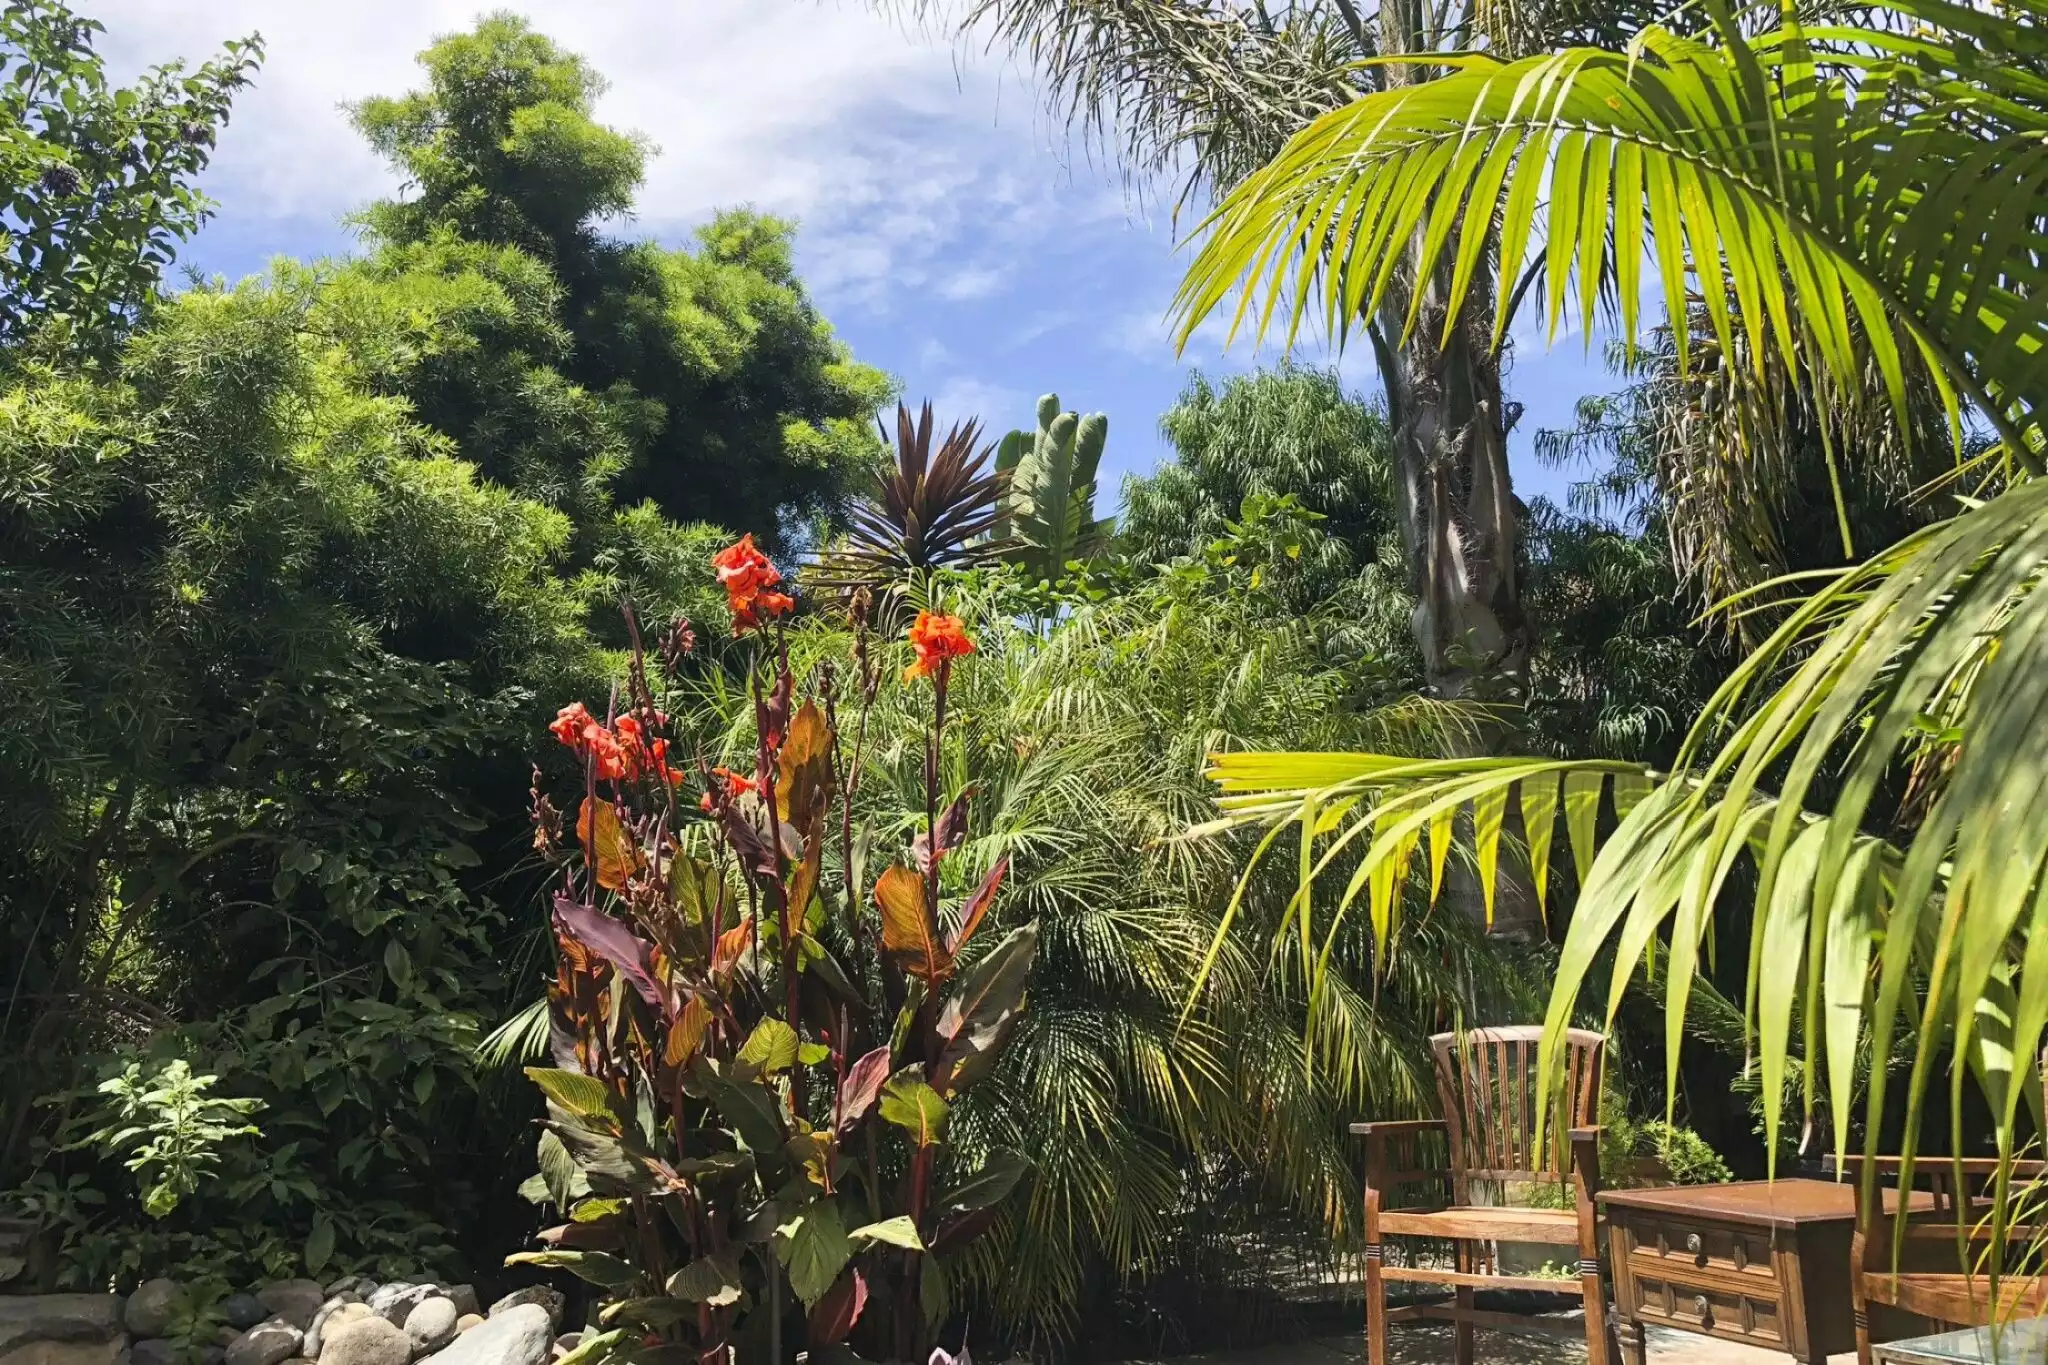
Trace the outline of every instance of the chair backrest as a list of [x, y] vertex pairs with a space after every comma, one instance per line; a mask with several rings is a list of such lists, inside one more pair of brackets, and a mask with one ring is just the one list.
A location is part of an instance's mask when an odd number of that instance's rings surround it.
[[1591, 1030], [1569, 1029], [1564, 1060], [1565, 1082], [1561, 1104], [1553, 1110], [1551, 1141], [1536, 1132], [1536, 1106], [1541, 1079], [1537, 1065], [1542, 1026], [1510, 1026], [1434, 1035], [1431, 1040], [1441, 1107], [1447, 1125], [1455, 1198], [1467, 1203], [1467, 1181], [1518, 1181], [1540, 1177], [1561, 1178], [1568, 1170], [1562, 1129], [1595, 1123], [1599, 1104], [1605, 1036]]

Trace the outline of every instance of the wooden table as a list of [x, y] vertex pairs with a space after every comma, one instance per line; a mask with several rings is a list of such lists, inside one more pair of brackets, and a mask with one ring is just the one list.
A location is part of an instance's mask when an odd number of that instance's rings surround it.
[[1607, 1191], [1597, 1197], [1607, 1223], [1621, 1344], [1626, 1365], [1643, 1365], [1645, 1323], [1692, 1332], [1783, 1352], [1808, 1365], [1822, 1365], [1828, 1355], [1854, 1350], [1849, 1279], [1855, 1201], [1851, 1185], [1807, 1179]]

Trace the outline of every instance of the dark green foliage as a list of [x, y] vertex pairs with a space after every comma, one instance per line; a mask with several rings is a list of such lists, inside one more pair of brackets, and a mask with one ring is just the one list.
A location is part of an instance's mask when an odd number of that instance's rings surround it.
[[[116, 349], [13, 348], [0, 383], [0, 673], [18, 721], [0, 729], [1, 1051], [38, 1060], [0, 1075], [0, 1187], [61, 1231], [70, 1283], [125, 1282], [179, 1264], [242, 1281], [342, 1266], [455, 1273], [454, 1233], [494, 1252], [525, 1234], [510, 1194], [524, 1098], [475, 1074], [471, 1049], [539, 965], [537, 936], [516, 926], [533, 902], [524, 797], [538, 721], [569, 693], [602, 689], [626, 637], [617, 606], [629, 596], [652, 618], [725, 619], [702, 567], [723, 533], [675, 522], [634, 483], [648, 460], [685, 459], [658, 435], [668, 421], [753, 472], [790, 530], [823, 506], [776, 462], [797, 459], [829, 484], [837, 452], [873, 449], [859, 417], [886, 382], [845, 358], [790, 272], [786, 229], [742, 214], [719, 219], [696, 255], [544, 233], [603, 212], [608, 201], [574, 164], [610, 144], [558, 134], [587, 113], [588, 73], [508, 20], [436, 49], [434, 98], [377, 125], [439, 167], [433, 220], [391, 229], [369, 256], [167, 299]], [[76, 1104], [35, 1107], [36, 1095], [83, 1088], [136, 1049], [219, 1078], [219, 1094], [262, 1102], [261, 1136], [237, 1140], [162, 1220], [149, 1218], [116, 1155], [68, 1145]], [[581, 383], [577, 305], [559, 269], [567, 244], [660, 286], [624, 295], [670, 352], [642, 357], [669, 385], [652, 397], [623, 382]], [[499, 105], [532, 137], [493, 161], [476, 137]], [[439, 98], [466, 132], [432, 129]], [[703, 464], [663, 475], [715, 487]]]
[[592, 666], [579, 603], [553, 576], [569, 534], [561, 515], [478, 483], [395, 404], [336, 382], [350, 366], [316, 331], [320, 290], [308, 276], [179, 299], [127, 350], [124, 384], [89, 383], [31, 370], [1, 395], [0, 616], [8, 623], [0, 665], [21, 710], [0, 745], [0, 777], [13, 795], [0, 828], [0, 905], [13, 972], [3, 1046], [40, 1064], [8, 1076], [3, 1180], [67, 1179], [87, 1157], [51, 1153], [28, 1122], [35, 1090], [65, 1083], [79, 1054], [143, 1036], [268, 1106], [264, 1141], [148, 1233], [73, 1244], [72, 1274], [126, 1280], [190, 1256], [247, 1275], [289, 1271], [317, 1220], [335, 1225], [340, 1259], [396, 1254], [436, 1211], [450, 1219], [481, 1191], [450, 1132], [478, 1132], [467, 1051], [504, 988], [492, 948], [504, 925], [490, 888], [516, 850], [473, 794], [480, 779], [516, 777], [518, 691]]
[[177, 248], [206, 218], [210, 204], [191, 183], [209, 158], [235, 92], [247, 83], [262, 58], [262, 43], [255, 37], [226, 44], [220, 57], [187, 74], [178, 62], [152, 69], [133, 87], [111, 87], [93, 46], [104, 25], [79, 16], [58, 0], [35, 0], [0, 11], [0, 197], [0, 343], [18, 343], [36, 328], [48, 329], [45, 346], [101, 355], [150, 302]]
[[1323, 519], [1301, 548], [1299, 588], [1293, 599], [1304, 605], [1329, 597], [1336, 585], [1376, 561], [1395, 535], [1387, 426], [1379, 407], [1346, 394], [1334, 372], [1285, 364], [1214, 383], [1197, 373], [1159, 425], [1177, 454], [1149, 477], [1126, 480], [1119, 540], [1131, 554], [1160, 561], [1195, 553], [1224, 533], [1252, 495], [1292, 496], [1300, 508]]
[[[409, 198], [375, 204], [361, 215], [379, 246], [366, 268], [396, 276], [423, 271], [422, 288], [457, 289], [475, 271], [504, 286], [517, 306], [511, 332], [487, 358], [500, 373], [477, 373], [470, 357], [447, 356], [408, 397], [489, 473], [558, 506], [570, 498], [598, 452], [621, 504], [651, 498], [669, 518], [764, 528], [766, 541], [816, 542], [879, 468], [881, 451], [868, 420], [894, 389], [886, 375], [854, 361], [809, 300], [791, 264], [792, 224], [744, 210], [723, 212], [699, 230], [694, 251], [603, 237], [596, 225], [629, 209], [650, 149], [643, 139], [598, 125], [590, 115], [603, 79], [514, 15], [499, 13], [469, 32], [445, 36], [420, 55], [427, 87], [402, 97], [365, 99], [351, 110], [357, 126], [408, 180]], [[566, 449], [545, 449], [526, 439], [524, 416], [535, 405], [563, 404], [562, 385], [581, 386], [579, 423], [599, 425]]]

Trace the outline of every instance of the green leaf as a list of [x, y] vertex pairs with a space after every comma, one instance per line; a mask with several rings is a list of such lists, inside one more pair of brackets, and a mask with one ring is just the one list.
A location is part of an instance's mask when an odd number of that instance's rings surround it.
[[797, 1060], [804, 1065], [819, 1065], [832, 1056], [830, 1046], [822, 1043], [805, 1043], [800, 1046]]
[[744, 1286], [737, 1259], [726, 1255], [713, 1255], [697, 1259], [671, 1275], [665, 1287], [668, 1293], [676, 1298], [713, 1307], [726, 1307], [739, 1301], [744, 1293]]
[[924, 1251], [925, 1247], [914, 1222], [907, 1216], [899, 1215], [882, 1221], [868, 1224], [853, 1230], [849, 1235], [850, 1239], [857, 1241], [881, 1242], [911, 1250]]
[[539, 1170], [537, 1178], [542, 1181], [543, 1195], [561, 1209], [568, 1209], [580, 1194], [587, 1193], [589, 1186], [571, 1153], [554, 1131], [543, 1127], [538, 1140], [537, 1151]]
[[592, 1334], [587, 1333], [576, 1346], [554, 1361], [552, 1365], [598, 1365], [616, 1355], [624, 1355], [620, 1348], [628, 1339], [631, 1334], [621, 1329]]
[[923, 1079], [922, 1068], [913, 1064], [898, 1072], [883, 1087], [879, 1111], [884, 1120], [905, 1129], [919, 1147], [929, 1147], [937, 1142], [948, 1113], [948, 1103]]
[[758, 1156], [780, 1150], [785, 1140], [777, 1096], [758, 1081], [734, 1079], [716, 1074], [704, 1067], [702, 1073], [706, 1078], [706, 1088], [719, 1114], [736, 1134], [746, 1149]]
[[945, 1212], [973, 1211], [994, 1206], [1005, 1199], [1031, 1165], [1022, 1154], [1010, 1148], [998, 1147], [985, 1154], [979, 1166], [939, 1199], [938, 1208]]
[[1031, 923], [1011, 932], [961, 976], [942, 1006], [935, 1028], [944, 1042], [935, 1072], [947, 1094], [955, 1094], [987, 1071], [1023, 1007], [1037, 944], [1037, 926]]
[[785, 1070], [797, 1062], [800, 1050], [798, 1035], [789, 1024], [774, 1018], [764, 1018], [753, 1029], [739, 1050], [736, 1060], [762, 1074], [772, 1074]]
[[413, 969], [409, 953], [395, 938], [387, 941], [383, 954], [383, 962], [387, 975], [401, 993], [411, 986], [413, 978]]
[[317, 1275], [330, 1261], [335, 1247], [335, 1229], [332, 1220], [323, 1214], [315, 1218], [303, 1251], [304, 1266], [309, 1275]]
[[779, 1258], [786, 1267], [792, 1289], [808, 1310], [831, 1286], [852, 1256], [852, 1247], [836, 1203], [826, 1198], [803, 1206], [797, 1215], [776, 1228]]
[[576, 1250], [546, 1250], [516, 1253], [506, 1258], [506, 1265], [529, 1265], [553, 1269], [564, 1269], [589, 1283], [608, 1289], [620, 1289], [632, 1283], [639, 1277], [639, 1271], [630, 1263], [604, 1252]]
[[601, 1117], [615, 1126], [616, 1118], [612, 1092], [596, 1078], [581, 1073], [558, 1069], [525, 1067], [525, 1074], [538, 1085], [549, 1098], [568, 1112], [580, 1118]]

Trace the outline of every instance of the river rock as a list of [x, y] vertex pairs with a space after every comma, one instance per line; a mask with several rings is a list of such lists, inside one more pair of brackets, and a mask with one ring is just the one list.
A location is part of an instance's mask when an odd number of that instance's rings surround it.
[[458, 1319], [457, 1326], [458, 1333], [466, 1332], [488, 1320], [480, 1314], [476, 1313], [462, 1314]]
[[407, 1365], [412, 1353], [410, 1340], [404, 1330], [367, 1309], [361, 1317], [354, 1317], [337, 1327], [330, 1324], [323, 1336], [319, 1365]]
[[546, 1305], [531, 1301], [506, 1306], [501, 1299], [486, 1322], [456, 1337], [452, 1344], [425, 1359], [424, 1365], [543, 1365], [549, 1360], [555, 1328]]
[[9, 1365], [114, 1365], [125, 1352], [123, 1300], [115, 1294], [0, 1295], [0, 1360]]
[[282, 1318], [303, 1332], [307, 1328], [327, 1297], [321, 1284], [307, 1279], [295, 1279], [271, 1283], [258, 1292], [257, 1297], [272, 1315]]
[[515, 1308], [528, 1305], [537, 1305], [545, 1309], [549, 1320], [551, 1334], [559, 1327], [565, 1306], [565, 1296], [559, 1291], [547, 1285], [530, 1285], [514, 1291], [492, 1303], [487, 1316], [494, 1319]]
[[220, 1308], [221, 1315], [228, 1324], [239, 1331], [245, 1331], [268, 1319], [273, 1313], [256, 1294], [237, 1293], [222, 1301]]
[[583, 1334], [580, 1330], [558, 1335], [552, 1344], [551, 1351], [554, 1358], [558, 1360], [572, 1351], [580, 1344]]
[[130, 1365], [181, 1365], [180, 1352], [174, 1343], [165, 1339], [153, 1338], [133, 1342], [130, 1348]]
[[458, 1316], [471, 1315], [481, 1315], [482, 1308], [474, 1285], [465, 1283], [448, 1287], [445, 1292], [457, 1309]]
[[351, 1320], [371, 1315], [371, 1310], [351, 1291], [328, 1299], [316, 1313], [306, 1331], [302, 1352], [309, 1358], [317, 1360], [321, 1345], [323, 1333]]
[[225, 1353], [224, 1348], [214, 1345], [201, 1347], [198, 1353], [198, 1359], [199, 1365], [224, 1365]]
[[366, 1302], [373, 1313], [401, 1329], [413, 1309], [426, 1299], [442, 1295], [438, 1286], [431, 1284], [418, 1284], [400, 1281], [383, 1286], [366, 1296]]
[[422, 1301], [408, 1315], [404, 1327], [416, 1355], [437, 1351], [451, 1342], [457, 1334], [458, 1313], [452, 1299], [436, 1296]]
[[179, 1292], [176, 1282], [166, 1278], [156, 1278], [143, 1283], [128, 1298], [122, 1317], [128, 1331], [135, 1338], [151, 1338], [160, 1336], [168, 1326]]
[[377, 1288], [377, 1282], [369, 1277], [351, 1274], [342, 1276], [327, 1285], [324, 1290], [328, 1298], [352, 1294], [362, 1299]]
[[215, 1330], [215, 1345], [223, 1350], [241, 1336], [241, 1330], [225, 1325]]
[[225, 1365], [276, 1365], [298, 1354], [303, 1343], [303, 1331], [281, 1317], [275, 1317], [258, 1324], [242, 1334], [225, 1350]]

